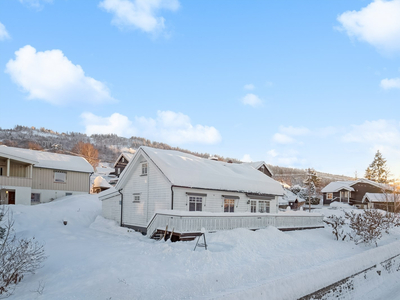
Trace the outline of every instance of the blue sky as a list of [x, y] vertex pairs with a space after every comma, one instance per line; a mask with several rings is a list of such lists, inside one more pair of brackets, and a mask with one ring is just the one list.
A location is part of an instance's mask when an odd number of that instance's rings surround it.
[[18, 125], [45, 127], [61, 132], [114, 133], [127, 137], [134, 135], [197, 151], [249, 160], [264, 160], [271, 164], [304, 168], [314, 166], [317, 170], [353, 176], [356, 170], [361, 177], [379, 148], [395, 176], [400, 176], [400, 123], [399, 119], [400, 75], [400, 0], [384, 1], [343, 0], [338, 1], [229, 1], [137, 0], [70, 1], [64, 0], [7, 0], [0, 3], [0, 101], [4, 110], [0, 120], [0, 128], [11, 128]]

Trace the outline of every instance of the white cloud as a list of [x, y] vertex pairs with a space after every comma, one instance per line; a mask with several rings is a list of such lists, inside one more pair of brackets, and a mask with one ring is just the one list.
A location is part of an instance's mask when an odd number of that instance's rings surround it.
[[88, 135], [95, 134], [116, 134], [120, 136], [124, 136], [129, 137], [135, 135], [136, 131], [133, 127], [132, 122], [125, 116], [118, 113], [114, 113], [109, 117], [100, 117], [88, 112], [81, 114], [83, 121], [86, 128], [85, 131]]
[[123, 136], [129, 137], [133, 135], [138, 135], [161, 142], [161, 141], [173, 144], [202, 143], [203, 144], [214, 144], [221, 141], [220, 133], [213, 127], [201, 125], [192, 125], [189, 116], [183, 114], [170, 111], [158, 111], [156, 119], [143, 117], [135, 117], [133, 122], [129, 118], [116, 112], [109, 117], [100, 117], [90, 113], [85, 113], [81, 115], [83, 119], [86, 129], [86, 133], [90, 135], [96, 133], [114, 133]]
[[138, 28], [148, 33], [162, 31], [165, 27], [165, 19], [162, 17], [157, 15], [158, 11], [163, 9], [171, 11], [175, 11], [179, 9], [180, 5], [178, 0], [109, 0], [105, 0], [99, 3], [99, 7], [103, 8], [108, 12], [113, 14], [112, 24], [120, 28]]
[[10, 38], [10, 36], [6, 29], [4, 25], [0, 22], [0, 41], [2, 41]]
[[5, 72], [9, 74], [14, 82], [23, 88], [24, 91], [28, 93], [28, 99], [39, 99], [57, 105], [64, 105], [74, 102], [79, 103], [86, 102], [95, 104], [115, 101], [111, 96], [109, 91], [105, 84], [85, 75], [84, 71], [80, 65], [75, 65], [65, 56], [61, 50], [51, 50], [42, 52], [38, 52], [32, 46], [28, 45], [15, 52], [16, 58], [11, 60], [7, 63]]
[[52, 0], [19, 0], [19, 2], [23, 4], [32, 8], [34, 8], [40, 10], [43, 8], [44, 4], [42, 2], [48, 3], [52, 3]]
[[280, 126], [280, 132], [292, 136], [302, 136], [307, 135], [311, 132], [310, 131], [308, 128], [304, 127], [294, 127], [290, 126], [284, 127], [286, 126]]
[[252, 160], [249, 154], [245, 154], [241, 160], [243, 162], [252, 162]]
[[383, 89], [388, 90], [386, 89], [391, 89], [395, 88], [396, 89], [400, 89], [400, 78], [395, 78], [389, 79], [387, 78], [382, 80], [381, 81], [380, 85]]
[[256, 87], [252, 84], [246, 84], [245, 86], [244, 84], [244, 89], [248, 90], [252, 90]]
[[269, 150], [267, 153], [269, 156], [275, 157], [278, 156], [278, 152], [274, 149]]
[[273, 141], [279, 144], [291, 144], [295, 142], [295, 139], [287, 135], [280, 133], [275, 133], [273, 136]]
[[341, 138], [345, 142], [352, 142], [365, 143], [373, 145], [385, 145], [400, 146], [400, 122], [396, 121], [385, 120], [381, 119], [382, 120], [370, 121], [366, 121], [360, 125], [352, 125], [352, 129], [346, 134]]
[[337, 20], [341, 23], [342, 27], [340, 29], [344, 30], [350, 36], [366, 42], [381, 50], [388, 52], [400, 51], [400, 0], [386, 1], [380, 0], [376, 0], [360, 10], [361, 11], [347, 11], [338, 16]]
[[246, 95], [241, 99], [241, 102], [245, 105], [249, 105], [253, 107], [256, 107], [262, 105], [262, 101], [257, 95], [250, 93]]
[[281, 153], [279, 151], [279, 153], [274, 149], [270, 149], [272, 150], [267, 151], [267, 155], [266, 162], [270, 164], [289, 167], [298, 167], [304, 164], [305, 163], [305, 159], [300, 159], [299, 160], [297, 151], [295, 150], [290, 149], [285, 151]]

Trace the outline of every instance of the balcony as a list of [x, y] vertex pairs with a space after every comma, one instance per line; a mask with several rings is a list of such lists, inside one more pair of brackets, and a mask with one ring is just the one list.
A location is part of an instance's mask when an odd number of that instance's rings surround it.
[[32, 179], [30, 178], [20, 177], [4, 176], [0, 176], [0, 187], [4, 186], [8, 186], [27, 187], [32, 187]]

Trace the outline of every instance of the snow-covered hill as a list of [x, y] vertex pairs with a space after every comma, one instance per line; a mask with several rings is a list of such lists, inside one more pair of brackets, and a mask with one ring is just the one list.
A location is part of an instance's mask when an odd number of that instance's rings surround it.
[[[398, 231], [382, 240], [379, 248], [356, 245], [352, 242], [339, 242], [334, 240], [329, 228], [303, 231], [282, 232], [272, 227], [257, 231], [241, 229], [207, 234], [208, 251], [201, 248], [194, 251], [195, 241], [173, 243], [153, 240], [118, 225], [101, 217], [101, 204], [95, 194], [85, 196], [69, 196], [50, 203], [33, 206], [10, 206], [14, 214], [16, 233], [20, 236], [35, 236], [36, 240], [43, 242], [48, 258], [36, 274], [26, 276], [9, 299], [156, 299], [203, 299], [224, 297], [228, 299], [238, 299], [245, 295], [249, 298], [280, 299], [294, 299], [325, 284], [329, 276], [341, 277], [356, 270], [362, 264], [371, 263], [374, 259], [378, 260], [399, 248], [400, 244], [397, 240], [400, 236]], [[45, 286], [42, 294], [36, 293], [39, 283]], [[328, 274], [328, 276], [309, 277], [313, 274]], [[66, 226], [62, 225], [64, 219], [68, 222]]]

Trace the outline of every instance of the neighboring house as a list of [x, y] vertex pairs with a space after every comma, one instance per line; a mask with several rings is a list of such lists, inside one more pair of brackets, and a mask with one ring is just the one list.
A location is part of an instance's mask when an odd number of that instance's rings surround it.
[[285, 188], [284, 189], [284, 195], [281, 197], [279, 197], [279, 208], [281, 209], [285, 209], [289, 206], [291, 210], [297, 210], [304, 205], [305, 201], [306, 200], [302, 198], [295, 194], [289, 190]]
[[391, 212], [394, 212], [394, 208], [396, 203], [396, 210], [399, 203], [399, 195], [394, 194], [378, 193], [366, 193], [363, 198], [362, 201], [363, 203], [367, 204], [367, 208], [371, 208], [380, 209]]
[[112, 175], [119, 177], [127, 165], [133, 158], [135, 154], [136, 153], [124, 152], [122, 153], [121, 153], [114, 164], [114, 167], [115, 171], [110, 173]]
[[256, 162], [250, 162], [242, 163], [249, 165], [258, 170], [262, 172], [268, 176], [271, 177], [273, 176], [273, 174], [271, 170], [264, 161], [260, 161]]
[[354, 181], [341, 181], [331, 182], [320, 191], [323, 193], [323, 204], [328, 205], [334, 201], [340, 202], [344, 202], [364, 208], [365, 204], [363, 202], [364, 195], [367, 193], [381, 193], [388, 187], [370, 180], [364, 179], [359, 179]]
[[[119, 222], [123, 226], [135, 229], [151, 236], [161, 228], [166, 232], [178, 235], [182, 238], [185, 232], [190, 234], [199, 233], [202, 226], [208, 230], [217, 229], [230, 229], [238, 227], [253, 228], [258, 228], [269, 225], [275, 225], [280, 222], [277, 226], [286, 227], [281, 218], [277, 221], [276, 216], [266, 216], [278, 213], [278, 197], [283, 195], [283, 190], [280, 183], [263, 174], [247, 164], [237, 164], [205, 159], [177, 151], [156, 149], [148, 147], [140, 147], [133, 158], [124, 171], [115, 187], [98, 194], [102, 204], [103, 217]], [[290, 218], [283, 218], [289, 222]]]
[[99, 193], [108, 189], [112, 187], [112, 185], [105, 180], [102, 176], [97, 176], [94, 180], [92, 188], [92, 193]]
[[84, 158], [75, 156], [19, 148], [9, 147], [2, 145], [0, 147], [0, 201], [4, 204], [23, 204], [27, 205], [50, 201], [60, 197], [78, 194], [85, 194], [89, 193], [90, 187], [90, 174], [93, 173], [93, 168]]

